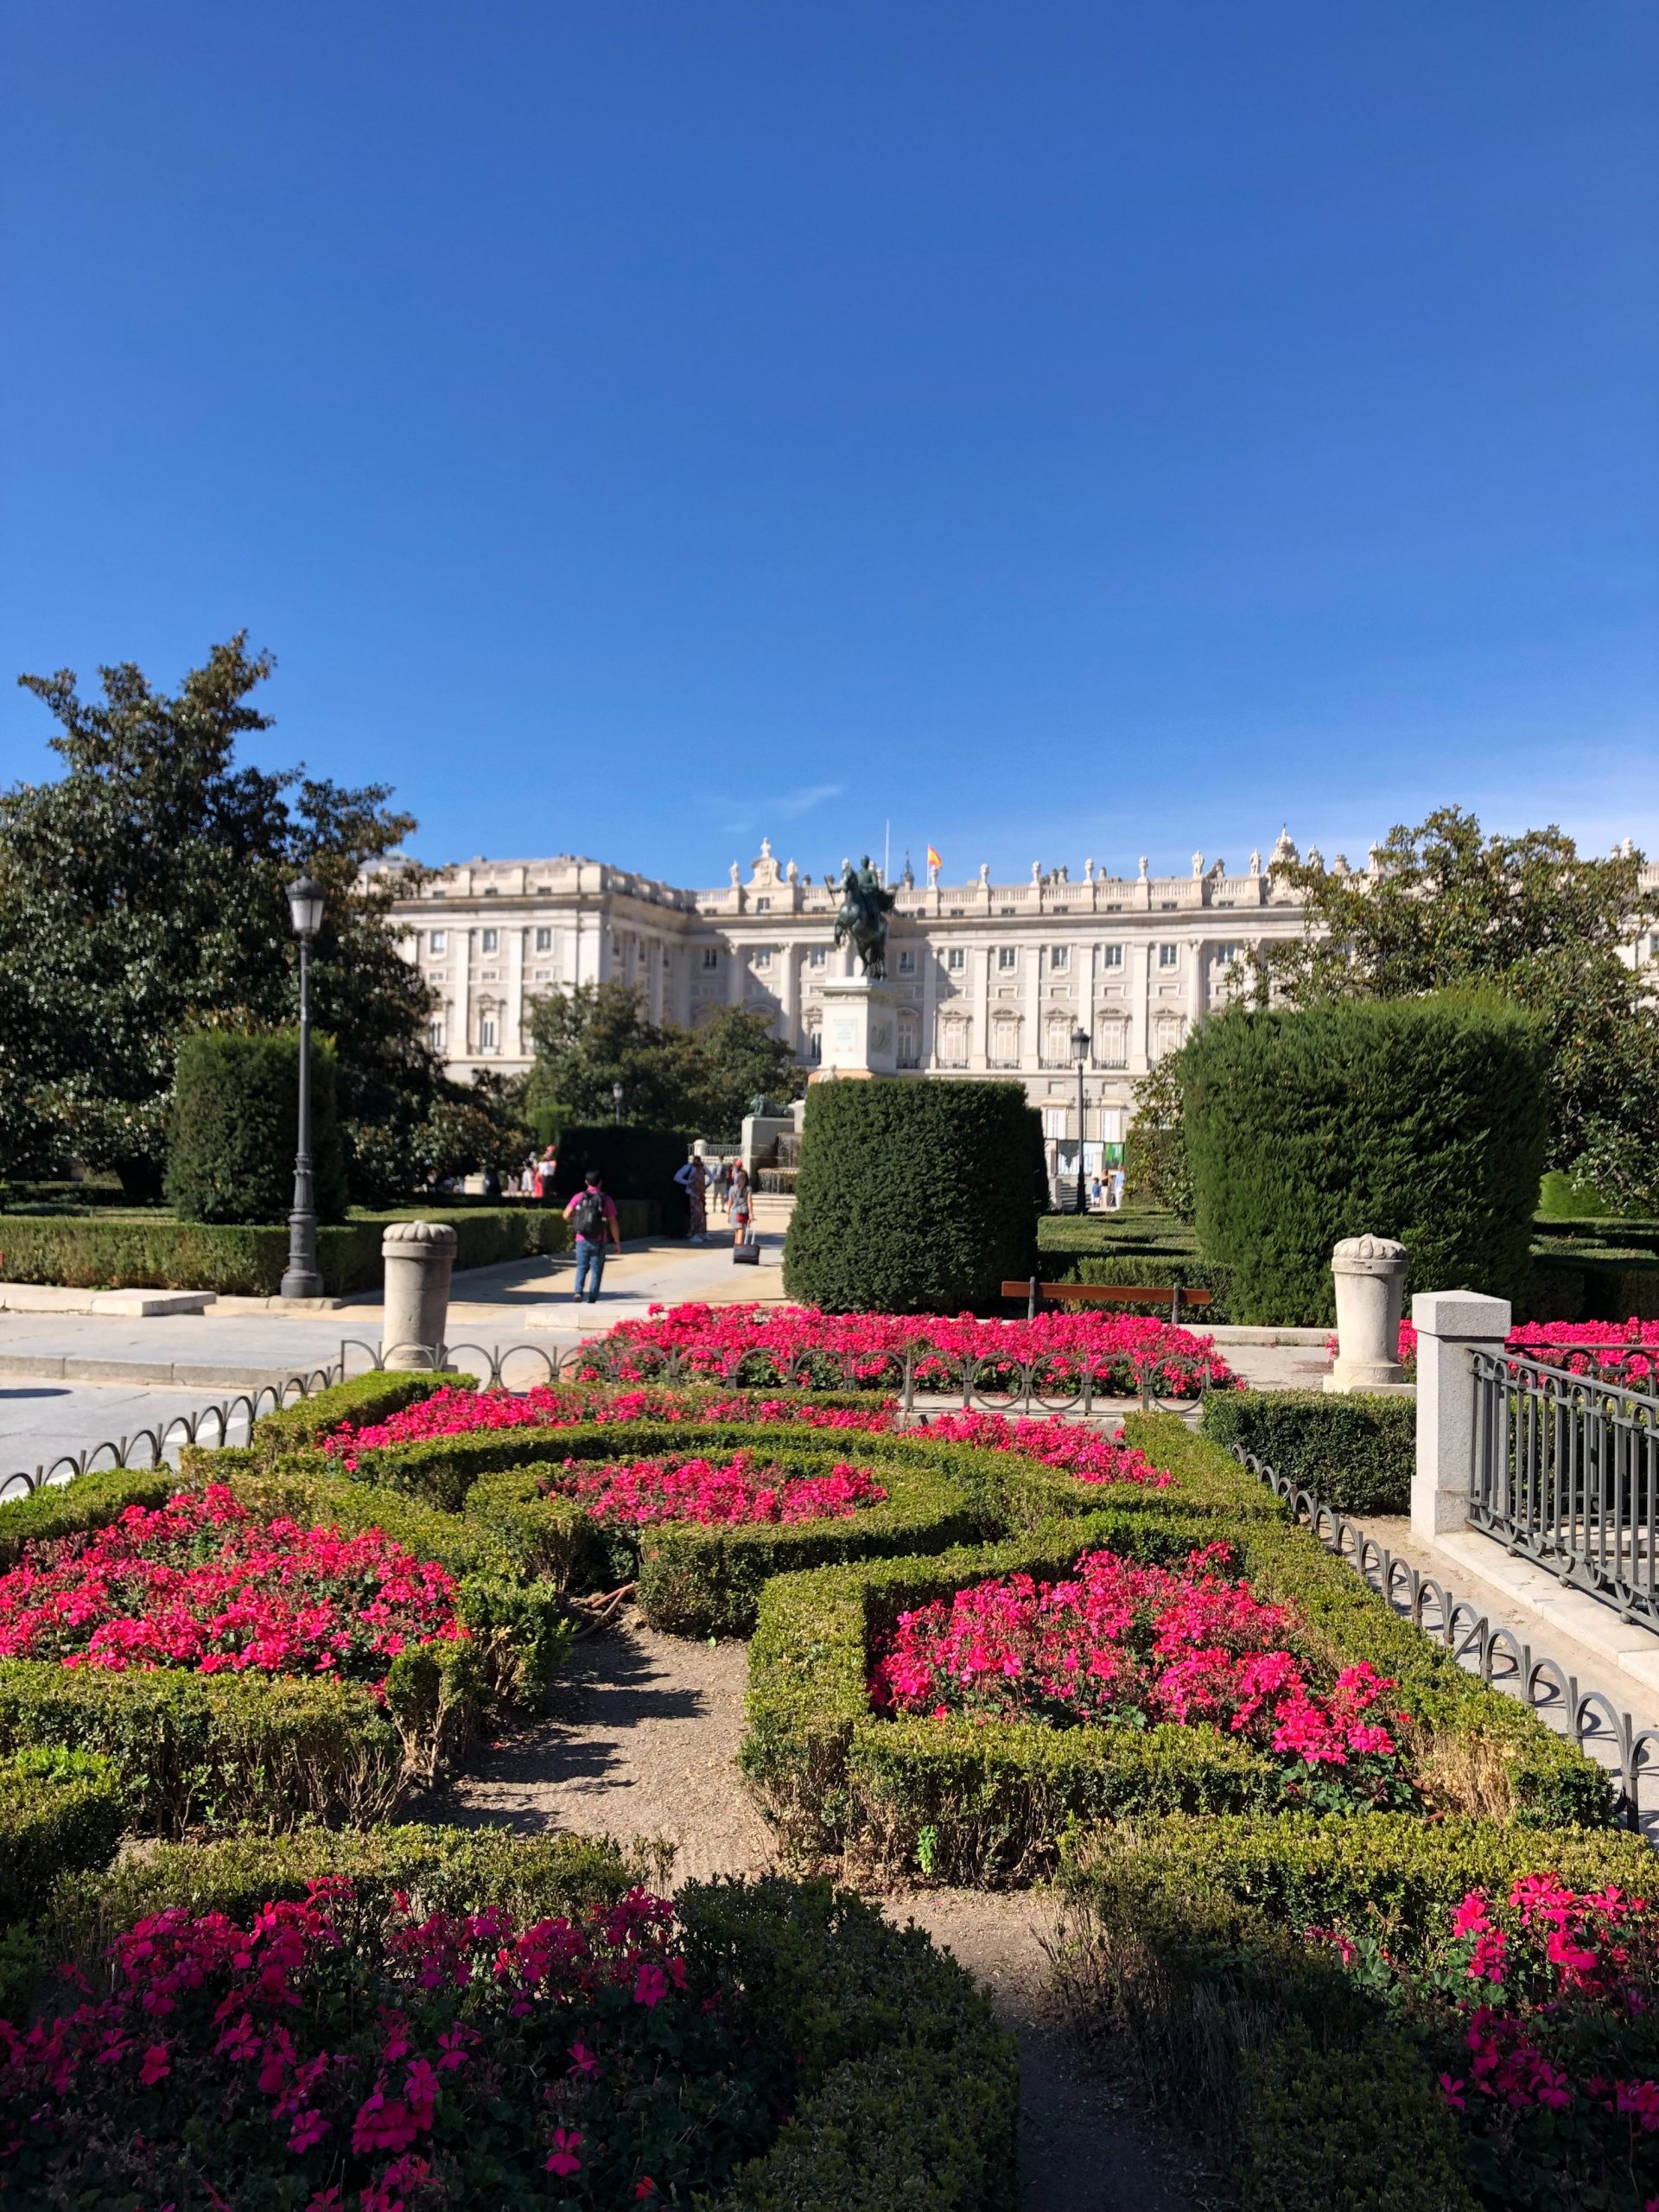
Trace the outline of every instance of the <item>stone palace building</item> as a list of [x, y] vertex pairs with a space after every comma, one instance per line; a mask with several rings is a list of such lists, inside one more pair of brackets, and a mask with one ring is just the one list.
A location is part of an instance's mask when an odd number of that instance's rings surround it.
[[[1268, 942], [1300, 935], [1300, 903], [1274, 870], [1297, 853], [1284, 834], [1265, 861], [1255, 852], [1241, 873], [1194, 854], [1190, 875], [1113, 877], [1085, 861], [1081, 875], [1034, 866], [1027, 882], [993, 884], [987, 868], [966, 885], [900, 880], [888, 944], [888, 980], [896, 990], [898, 1067], [921, 1076], [1022, 1079], [1051, 1138], [1077, 1140], [1076, 1028], [1087, 1030], [1084, 1138], [1092, 1145], [1122, 1141], [1135, 1078], [1224, 996], [1228, 969]], [[650, 1017], [693, 1027], [721, 1004], [762, 1012], [808, 1067], [821, 1058], [825, 980], [854, 972], [853, 954], [831, 942], [840, 888], [778, 863], [766, 841], [746, 877], [734, 862], [728, 882], [713, 890], [680, 889], [586, 857], [472, 862], [446, 868], [397, 907], [406, 950], [435, 995], [431, 1039], [457, 1078], [484, 1069], [518, 1073], [531, 1064], [527, 1009], [536, 995], [613, 978], [638, 988]]]

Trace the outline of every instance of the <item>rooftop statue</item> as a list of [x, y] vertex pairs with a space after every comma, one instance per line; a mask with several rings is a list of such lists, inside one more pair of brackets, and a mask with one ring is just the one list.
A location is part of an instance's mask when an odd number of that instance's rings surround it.
[[858, 869], [845, 862], [842, 886], [842, 904], [836, 917], [834, 941], [837, 947], [850, 941], [866, 976], [874, 982], [885, 979], [888, 917], [896, 901], [896, 892], [881, 885], [867, 854]]

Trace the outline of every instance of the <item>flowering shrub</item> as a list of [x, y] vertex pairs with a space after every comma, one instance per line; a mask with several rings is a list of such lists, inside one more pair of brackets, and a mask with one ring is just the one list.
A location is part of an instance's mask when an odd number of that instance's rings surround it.
[[[1103, 1550], [1083, 1554], [1072, 1580], [1048, 1584], [1026, 1574], [985, 1581], [899, 1617], [895, 1630], [879, 1647], [868, 1688], [877, 1712], [947, 1720], [1034, 1721], [1052, 1726], [1206, 1724], [1284, 1757], [1289, 1789], [1304, 1801], [1396, 1801], [1408, 1795], [1378, 1702], [1393, 1684], [1366, 1662], [1344, 1670], [1324, 1696], [1310, 1688], [1306, 1666], [1284, 1643], [1293, 1624], [1287, 1609], [1261, 1601], [1244, 1581], [1226, 1577], [1231, 1548], [1221, 1541], [1193, 1551], [1178, 1568], [1144, 1565]], [[1334, 1794], [1332, 1770], [1347, 1770]]]
[[1029, 1363], [1039, 1389], [1075, 1392], [1087, 1374], [1099, 1389], [1127, 1395], [1140, 1391], [1144, 1375], [1160, 1395], [1197, 1397], [1205, 1388], [1234, 1387], [1236, 1379], [1209, 1339], [1154, 1319], [1090, 1313], [1046, 1313], [1028, 1320], [824, 1313], [812, 1307], [747, 1305], [712, 1306], [695, 1302], [652, 1311], [642, 1320], [623, 1322], [584, 1350], [582, 1373], [614, 1380], [648, 1380], [669, 1357], [707, 1380], [762, 1388], [788, 1381], [819, 1387], [893, 1387], [907, 1350], [916, 1352], [915, 1382], [924, 1389], [960, 1387], [963, 1362], [972, 1362], [981, 1387], [1014, 1386]]
[[689, 2202], [765, 2146], [776, 2129], [783, 2052], [757, 2057], [731, 2004], [692, 1990], [671, 1905], [639, 1890], [581, 1920], [556, 1917], [520, 1928], [501, 1909], [416, 1920], [401, 1896], [384, 1919], [341, 1935], [355, 1905], [352, 1883], [335, 1876], [310, 1883], [305, 1900], [267, 1904], [247, 1925], [176, 1907], [139, 1921], [112, 1946], [111, 1993], [22, 2029], [0, 2020], [0, 2196], [94, 2208], [237, 2206], [238, 2212], [420, 2212], [445, 2204], [611, 2206]]
[[354, 1427], [348, 1423], [321, 1440], [322, 1449], [352, 1470], [364, 1451], [415, 1440], [518, 1427], [659, 1422], [711, 1424], [722, 1422], [794, 1423], [817, 1428], [879, 1433], [893, 1427], [893, 1402], [865, 1408], [817, 1406], [804, 1396], [718, 1395], [704, 1389], [650, 1387], [612, 1390], [543, 1385], [521, 1394], [444, 1389], [379, 1422]]
[[200, 1673], [324, 1674], [377, 1687], [404, 1649], [467, 1637], [456, 1617], [454, 1578], [434, 1561], [423, 1562], [375, 1529], [354, 1535], [255, 1516], [221, 1486], [179, 1493], [158, 1509], [130, 1506], [114, 1523], [92, 1534], [28, 1544], [21, 1563], [0, 1577], [0, 1656], [111, 1672], [175, 1667]]
[[1611, 1885], [1595, 1892], [1576, 1892], [1548, 1872], [1516, 1879], [1502, 1902], [1472, 1891], [1452, 1912], [1446, 1935], [1422, 1957], [1401, 1964], [1370, 1934], [1310, 1929], [1307, 1941], [1336, 1946], [1350, 1972], [1384, 1995], [1436, 2055], [1441, 2094], [1468, 2136], [1471, 2168], [1486, 2194], [1503, 2204], [1622, 2208], [1649, 2212], [1659, 2199], [1659, 1921], [1650, 1904]]
[[[1594, 1371], [1625, 1380], [1645, 1380], [1653, 1374], [1659, 1354], [1659, 1320], [1632, 1318], [1624, 1323], [1560, 1321], [1516, 1325], [1506, 1338], [1506, 1350], [1548, 1357], [1577, 1373]], [[1410, 1319], [1402, 1319], [1397, 1357], [1411, 1376], [1415, 1374], [1419, 1335]], [[1326, 1339], [1326, 1348], [1334, 1357], [1339, 1346], [1335, 1335]], [[1574, 1351], [1574, 1346], [1594, 1347], [1587, 1351]]]
[[1021, 1453], [1092, 1484], [1125, 1484], [1156, 1489], [1168, 1486], [1173, 1478], [1169, 1472], [1156, 1468], [1145, 1452], [1084, 1425], [1059, 1417], [1012, 1418], [995, 1413], [943, 1413], [928, 1418], [928, 1433], [944, 1440]]
[[645, 1528], [671, 1522], [709, 1526], [801, 1522], [850, 1517], [860, 1507], [884, 1503], [888, 1494], [869, 1471], [839, 1462], [825, 1475], [796, 1476], [741, 1451], [724, 1459], [656, 1458], [613, 1464], [565, 1460], [562, 1477], [543, 1483], [543, 1494], [567, 1494], [580, 1501], [591, 1519], [616, 1527]]

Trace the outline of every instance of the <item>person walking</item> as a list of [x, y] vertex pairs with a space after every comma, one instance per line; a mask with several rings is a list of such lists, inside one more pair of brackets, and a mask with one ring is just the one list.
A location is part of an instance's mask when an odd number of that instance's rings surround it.
[[599, 1172], [588, 1170], [583, 1187], [563, 1210], [565, 1218], [571, 1221], [575, 1230], [576, 1266], [574, 1294], [576, 1302], [598, 1302], [605, 1261], [607, 1239], [620, 1252], [620, 1242], [616, 1205], [604, 1190]]
[[728, 1204], [728, 1220], [733, 1231], [734, 1248], [747, 1243], [753, 1210], [751, 1188], [747, 1171], [740, 1160], [731, 1169], [731, 1188]]
[[557, 1156], [555, 1146], [550, 1142], [538, 1161], [535, 1162], [535, 1195], [543, 1205], [554, 1202], [557, 1167]]
[[694, 1154], [673, 1179], [686, 1192], [689, 1210], [688, 1230], [689, 1241], [696, 1243], [703, 1243], [707, 1231], [706, 1174], [702, 1156]]
[[1100, 1176], [1097, 1173], [1091, 1180], [1089, 1192], [1089, 1205], [1090, 1211], [1103, 1210], [1104, 1203], [1104, 1187]]

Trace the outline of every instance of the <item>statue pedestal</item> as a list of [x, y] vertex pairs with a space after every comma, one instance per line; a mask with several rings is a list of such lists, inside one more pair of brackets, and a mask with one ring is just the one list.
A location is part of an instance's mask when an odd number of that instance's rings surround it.
[[830, 1075], [857, 1077], [896, 1073], [896, 990], [887, 983], [859, 976], [831, 978], [824, 982], [822, 1063], [814, 1080]]

